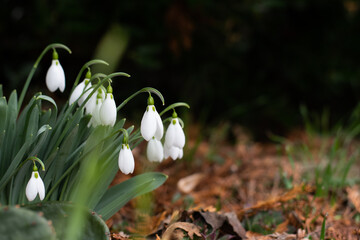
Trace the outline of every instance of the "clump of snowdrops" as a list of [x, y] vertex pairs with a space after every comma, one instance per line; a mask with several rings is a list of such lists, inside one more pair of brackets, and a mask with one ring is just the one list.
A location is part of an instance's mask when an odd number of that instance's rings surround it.
[[[148, 142], [146, 151], [148, 159], [153, 162], [160, 162], [169, 157], [174, 160], [182, 158], [185, 139], [182, 120], [176, 115], [175, 107], [190, 107], [182, 102], [172, 104], [159, 113], [154, 105], [164, 105], [164, 98], [157, 89], [146, 87], [134, 93], [119, 104], [114, 101], [116, 92], [111, 85], [119, 77], [131, 77], [127, 73], [117, 72], [107, 75], [100, 73], [92, 74], [91, 69], [92, 64], [108, 64], [101, 60], [91, 60], [82, 67], [76, 78], [68, 101], [60, 110], [54, 100], [45, 94], [37, 93], [32, 97], [26, 106], [22, 106], [24, 98], [38, 64], [47, 52], [53, 51], [52, 61], [46, 75], [46, 85], [50, 93], [59, 90], [63, 92], [66, 86], [65, 73], [61, 65], [56, 49], [63, 49], [71, 53], [69, 48], [61, 44], [51, 44], [45, 48], [35, 63], [25, 83], [19, 98], [15, 89], [8, 99], [4, 96], [0, 85], [0, 203], [4, 205], [27, 204], [31, 202], [62, 201], [77, 202], [101, 214], [106, 221], [129, 200], [141, 194], [151, 191], [159, 186], [166, 180], [166, 175], [159, 173], [146, 173], [138, 175], [118, 185], [108, 188], [118, 170], [125, 174], [133, 173], [135, 166], [132, 150], [144, 139]], [[134, 127], [124, 128], [125, 119], [118, 119], [118, 113], [129, 101], [140, 93], [148, 94], [148, 100], [144, 105], [145, 111], [139, 128]], [[45, 109], [43, 105], [44, 101], [51, 103], [52, 107]], [[171, 117], [162, 120], [163, 115], [170, 112]], [[164, 135], [164, 122], [170, 122]], [[156, 104], [153, 95], [159, 97], [160, 101]]]

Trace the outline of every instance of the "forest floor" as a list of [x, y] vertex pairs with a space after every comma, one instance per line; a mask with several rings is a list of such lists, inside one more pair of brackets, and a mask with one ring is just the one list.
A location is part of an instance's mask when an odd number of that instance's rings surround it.
[[[200, 129], [194, 125], [188, 132], [188, 140], [184, 158], [176, 161], [168, 159], [157, 165], [148, 162], [143, 154], [147, 148], [144, 142], [134, 153], [136, 161], [136, 174], [143, 172], [156, 171], [162, 172], [169, 176], [166, 182], [155, 191], [131, 201], [107, 222], [112, 232], [112, 239], [266, 239], [360, 239], [360, 188], [356, 185], [359, 169], [357, 154], [360, 144], [354, 140], [346, 141], [335, 137], [310, 134], [303, 130], [295, 131], [285, 138], [278, 138], [279, 143], [254, 143], [239, 127], [234, 129], [235, 143], [227, 143], [221, 130], [214, 132], [207, 141], [198, 138]], [[118, 183], [130, 177], [119, 173], [113, 183]]]

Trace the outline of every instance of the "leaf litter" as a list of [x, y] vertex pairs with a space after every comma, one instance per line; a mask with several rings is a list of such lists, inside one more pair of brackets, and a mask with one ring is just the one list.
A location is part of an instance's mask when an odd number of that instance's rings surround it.
[[[141, 197], [132, 201], [125, 206], [112, 218], [107, 223], [113, 232], [112, 239], [252, 239], [256, 240], [275, 239], [320, 239], [323, 220], [327, 215], [325, 227], [325, 239], [360, 239], [360, 188], [354, 185], [338, 189], [327, 196], [316, 196], [316, 187], [312, 182], [304, 183], [302, 177], [305, 172], [311, 170], [305, 162], [300, 161], [290, 162], [285, 147], [270, 143], [253, 143], [246, 138], [233, 145], [223, 141], [214, 145], [209, 142], [203, 141], [197, 144], [195, 138], [189, 138], [187, 151], [194, 153], [179, 161], [173, 161], [169, 159], [156, 166], [149, 163], [144, 155], [146, 145], [142, 144], [139, 151], [134, 152], [138, 173], [145, 171], [160, 171], [170, 176], [166, 183], [148, 196], [146, 201]], [[288, 138], [294, 144], [298, 141], [307, 141], [305, 134], [297, 132]], [[313, 139], [311, 151], [319, 151], [317, 145], [322, 139]], [[120, 182], [130, 177], [119, 174], [113, 183]], [[117, 238], [116, 234], [123, 231], [127, 233]]]

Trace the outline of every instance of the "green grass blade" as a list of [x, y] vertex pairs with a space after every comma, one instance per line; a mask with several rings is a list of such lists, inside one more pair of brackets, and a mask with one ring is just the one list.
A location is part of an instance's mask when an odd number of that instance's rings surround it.
[[322, 224], [320, 238], [320, 240], [325, 240], [326, 226], [326, 220], [327, 216], [324, 216], [324, 218]]
[[10, 96], [7, 109], [6, 118], [5, 128], [6, 130], [3, 142], [1, 146], [1, 154], [0, 176], [3, 174], [6, 168], [10, 163], [12, 157], [14, 141], [16, 133], [16, 129], [17, 125], [16, 126], [17, 112], [17, 95], [15, 89]]
[[[0, 100], [0, 146], [2, 146], [3, 140], [5, 136], [6, 132], [5, 129], [6, 125], [7, 109], [8, 108], [6, 99], [5, 97], [1, 97]], [[2, 156], [1, 151], [0, 150], [0, 164], [2, 160], [1, 156]]]
[[161, 185], [166, 181], [167, 177], [165, 174], [153, 172], [149, 172], [136, 176], [117, 185], [108, 189], [102, 198], [99, 203], [94, 210], [106, 220], [110, 218], [114, 214], [123, 206], [129, 201], [133, 198], [149, 192], [155, 189]]

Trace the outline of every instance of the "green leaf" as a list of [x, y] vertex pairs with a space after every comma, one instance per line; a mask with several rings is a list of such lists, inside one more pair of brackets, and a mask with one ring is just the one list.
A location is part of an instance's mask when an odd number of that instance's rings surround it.
[[46, 202], [48, 203], [34, 204], [23, 206], [26, 208], [43, 214], [46, 219], [51, 220], [56, 233], [57, 239], [61, 240], [65, 240], [70, 220], [73, 216], [72, 213], [80, 208], [82, 211], [82, 216], [85, 221], [84, 226], [78, 226], [77, 231], [77, 239], [90, 240], [108, 240], [110, 233], [108, 228], [104, 221], [95, 213], [90, 211], [83, 207], [74, 205], [69, 203], [59, 202]]
[[324, 216], [324, 218], [322, 224], [320, 238], [320, 240], [324, 240], [325, 239], [326, 227], [326, 220], [327, 216]]
[[43, 217], [37, 213], [23, 208], [9, 207], [4, 207], [0, 209], [0, 238], [9, 240], [22, 239], [52, 240], [56, 239], [50, 223]]
[[187, 103], [183, 102], [180, 102], [172, 104], [162, 111], [159, 115], [161, 116], [168, 111], [177, 107], [183, 106], [184, 107], [190, 108], [190, 107]]
[[53, 104], [57, 112], [57, 106], [55, 102], [51, 97], [44, 95], [40, 95], [35, 99], [38, 100], [40, 99], [45, 100]]
[[94, 210], [106, 220], [110, 218], [114, 214], [131, 199], [154, 190], [165, 182], [167, 178], [165, 174], [154, 172], [149, 172], [134, 177], [108, 189], [102, 198], [99, 203]]
[[35, 138], [37, 134], [38, 130], [39, 114], [39, 109], [37, 105], [35, 105], [33, 110], [30, 115], [26, 125], [24, 129], [26, 133], [25, 136], [25, 141], [26, 141], [31, 138]]
[[[5, 136], [5, 128], [7, 113], [7, 104], [6, 99], [5, 97], [1, 97], [0, 100], [0, 146], [2, 145], [2, 141], [4, 136]], [[1, 162], [1, 158], [0, 160]]]

